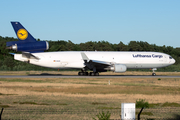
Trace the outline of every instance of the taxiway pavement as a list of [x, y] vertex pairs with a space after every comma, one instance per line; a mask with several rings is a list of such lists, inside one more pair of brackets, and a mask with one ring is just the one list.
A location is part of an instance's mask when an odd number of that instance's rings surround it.
[[150, 76], [146, 75], [125, 75], [127, 76], [123, 75], [108, 75], [92, 76], [86, 76], [70, 75], [1, 75], [0, 78], [180, 78], [180, 76], [162, 76], [160, 75], [154, 76], [148, 75]]

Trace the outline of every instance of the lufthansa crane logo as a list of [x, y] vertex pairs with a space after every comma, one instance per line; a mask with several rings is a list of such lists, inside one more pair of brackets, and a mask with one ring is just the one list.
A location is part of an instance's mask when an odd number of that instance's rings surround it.
[[25, 40], [28, 36], [28, 32], [24, 29], [19, 29], [17, 33], [18, 38], [21, 40]]

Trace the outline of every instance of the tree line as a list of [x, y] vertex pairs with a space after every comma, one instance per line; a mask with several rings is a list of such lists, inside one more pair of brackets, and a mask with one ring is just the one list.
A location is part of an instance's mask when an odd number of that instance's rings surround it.
[[[166, 45], [160, 46], [155, 45], [157, 44], [149, 44], [148, 42], [140, 41], [130, 41], [127, 45], [125, 44], [121, 41], [120, 40], [118, 44], [113, 44], [106, 41], [89, 41], [84, 43], [76, 44], [69, 40], [68, 41], [60, 40], [57, 41], [45, 40], [49, 42], [49, 50], [47, 50], [47, 52], [54, 51], [149, 51], [160, 52], [168, 54], [172, 56], [176, 61], [176, 62], [174, 65], [167, 67], [159, 69], [157, 70], [162, 71], [180, 71], [179, 69], [180, 67], [180, 48], [174, 48], [170, 46], [164, 46]], [[6, 42], [11, 41], [17, 41], [18, 39], [11, 37], [4, 37], [0, 36], [0, 70], [12, 70], [16, 71], [23, 70], [52, 70], [54, 69], [45, 68], [17, 61], [13, 60], [13, 56], [10, 54], [8, 53], [14, 53], [15, 51], [10, 50], [6, 49]], [[41, 41], [39, 38], [38, 41]]]

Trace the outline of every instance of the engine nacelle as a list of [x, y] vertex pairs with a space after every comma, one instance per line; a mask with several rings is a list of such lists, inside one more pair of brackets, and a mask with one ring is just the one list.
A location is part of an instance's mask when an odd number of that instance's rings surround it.
[[33, 51], [37, 52], [44, 51], [49, 49], [49, 45], [48, 42], [44, 41], [30, 42], [18, 42], [12, 41], [15, 43], [13, 45], [8, 47], [8, 49], [17, 50], [15, 51], [20, 51], [33, 52]]
[[114, 72], [118, 72], [123, 73], [121, 72], [126, 72], [127, 68], [125, 65], [121, 64], [114, 64], [114, 66], [110, 67], [110, 70]]

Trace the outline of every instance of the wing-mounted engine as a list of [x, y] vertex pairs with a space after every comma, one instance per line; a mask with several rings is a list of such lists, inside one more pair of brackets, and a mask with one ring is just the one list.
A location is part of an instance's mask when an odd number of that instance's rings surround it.
[[119, 73], [126, 72], [127, 68], [125, 65], [121, 64], [114, 64], [113, 66], [109, 67], [109, 71], [110, 69], [111, 71]]
[[21, 51], [25, 52], [23, 51], [30, 52], [41, 52], [49, 49], [49, 45], [47, 41], [43, 41], [29, 42], [15, 41], [10, 41], [12, 42], [7, 42], [6, 45], [7, 49], [11, 49], [17, 51]]

